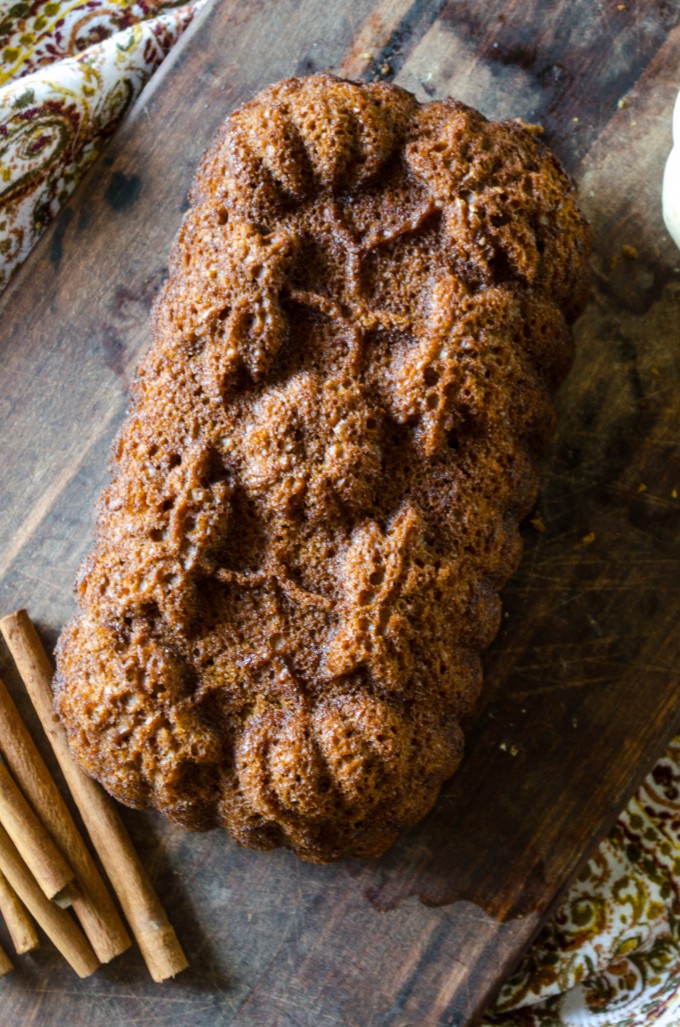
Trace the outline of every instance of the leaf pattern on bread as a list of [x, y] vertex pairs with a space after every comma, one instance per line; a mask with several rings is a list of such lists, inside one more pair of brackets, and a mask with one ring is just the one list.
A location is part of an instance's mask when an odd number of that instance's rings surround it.
[[394, 85], [349, 83], [324, 74], [273, 85], [232, 115], [201, 164], [153, 319], [153, 343], [138, 372], [131, 410], [115, 447], [115, 474], [100, 506], [96, 546], [78, 581], [79, 610], [59, 644], [55, 700], [78, 762], [124, 803], [155, 806], [193, 830], [222, 825], [243, 844], [265, 848], [283, 843], [311, 861], [381, 853], [403, 828], [423, 817], [462, 756], [461, 720], [472, 708], [481, 683], [480, 654], [498, 629], [500, 588], [520, 558], [518, 525], [536, 497], [537, 461], [553, 426], [552, 394], [571, 363], [570, 322], [584, 304], [589, 229], [577, 209], [572, 184], [548, 151], [517, 123], [493, 124], [453, 99], [423, 105]]

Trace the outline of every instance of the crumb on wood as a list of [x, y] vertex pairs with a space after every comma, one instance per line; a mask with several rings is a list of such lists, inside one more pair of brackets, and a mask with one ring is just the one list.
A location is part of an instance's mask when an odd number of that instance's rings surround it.
[[592, 531], [583, 536], [581, 540], [581, 544], [586, 545], [590, 545], [595, 541], [596, 537], [596, 532]]
[[648, 491], [648, 486], [644, 483], [640, 483], [637, 490], [639, 495]]
[[678, 498], [678, 489], [674, 487], [671, 491], [671, 498], [675, 500], [676, 499]]
[[623, 244], [620, 248], [620, 250], [613, 254], [610, 260], [610, 269], [614, 270], [620, 262], [622, 257], [628, 260], [636, 260], [639, 256], [639, 252], [636, 247], [630, 244]]
[[534, 516], [530, 519], [530, 523], [534, 529], [540, 533], [544, 533], [546, 529], [540, 513], [536, 512]]

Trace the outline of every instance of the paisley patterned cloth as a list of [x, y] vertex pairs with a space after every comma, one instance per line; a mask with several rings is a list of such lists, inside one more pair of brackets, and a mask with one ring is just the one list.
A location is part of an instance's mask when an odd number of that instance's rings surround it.
[[153, 2], [131, 3], [126, 0], [95, 0], [60, 2], [0, 0], [0, 237], [0, 289], [5, 286], [13, 270], [23, 261], [43, 230], [99, 153], [134, 99], [186, 27], [201, 3], [187, 5]]
[[[513, 977], [504, 985], [495, 1008], [484, 1021], [485, 1027], [664, 1027], [680, 1026], [680, 736], [629, 804], [610, 835], [591, 858]], [[0, 283], [3, 287], [114, 131], [120, 119], [205, 0], [182, 4], [147, 0], [135, 4], [127, 0], [0, 0]]]
[[680, 740], [678, 736], [631, 801], [607, 839], [589, 861], [513, 977], [503, 987], [493, 1015], [483, 1022], [488, 1027], [614, 1027], [677, 1027], [680, 1023]]

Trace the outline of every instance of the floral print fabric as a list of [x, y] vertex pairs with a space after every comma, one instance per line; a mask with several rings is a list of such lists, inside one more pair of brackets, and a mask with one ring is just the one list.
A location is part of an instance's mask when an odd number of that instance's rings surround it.
[[[609, 836], [586, 865], [515, 974], [504, 986], [494, 1009], [484, 1021], [485, 1027], [674, 1027], [680, 1025], [680, 737], [634, 797]], [[182, 4], [145, 0], [61, 0], [24, 2], [0, 1], [0, 290], [23, 260], [118, 125], [119, 121], [205, 0]]]
[[605, 841], [588, 862], [513, 977], [504, 985], [496, 1005], [496, 1014], [484, 1023], [498, 1027], [567, 1027], [677, 1027], [680, 1023], [680, 740], [678, 736], [636, 794]]
[[23, 260], [82, 175], [99, 153], [134, 99], [190, 21], [200, 4], [129, 3], [124, 0], [88, 0], [84, 2], [56, 2], [10, 3], [0, 0], [0, 241], [0, 289], [6, 285], [12, 272]]

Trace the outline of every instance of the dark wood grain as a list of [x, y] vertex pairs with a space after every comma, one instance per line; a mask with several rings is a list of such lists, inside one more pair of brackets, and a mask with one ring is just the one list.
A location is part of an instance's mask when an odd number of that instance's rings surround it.
[[[588, 0], [519, 3], [282, 0], [272, 3], [212, 4], [141, 98], [127, 123], [0, 300], [2, 491], [0, 497], [0, 610], [27, 605], [50, 644], [70, 613], [73, 573], [91, 544], [92, 506], [107, 477], [107, 453], [124, 413], [130, 376], [147, 339], [147, 317], [201, 152], [227, 111], [272, 80], [329, 66], [355, 76], [394, 78], [424, 99], [452, 93], [494, 117], [516, 116], [538, 122], [579, 184], [595, 233], [593, 299], [578, 327], [576, 368], [562, 392], [560, 428], [546, 461], [539, 510], [546, 531], [525, 527], [525, 559], [504, 594], [507, 617], [487, 657], [485, 694], [468, 731], [467, 757], [430, 816], [380, 861], [346, 861], [334, 867], [307, 866], [285, 852], [262, 854], [239, 850], [220, 833], [192, 837], [149, 813], [123, 815], [174, 921], [193, 968], [168, 986], [153, 986], [133, 951], [79, 985], [49, 947], [20, 959], [20, 970], [2, 981], [3, 1024], [42, 1027], [59, 1022], [105, 1027], [162, 1022], [169, 1027], [232, 1025], [382, 1027], [472, 1024], [532, 937], [564, 886], [678, 727], [676, 668], [680, 654], [680, 449], [676, 438], [680, 403], [680, 256], [662, 230], [659, 194], [680, 56], [680, 8], [669, 4], [593, 4]], [[5, 652], [0, 669], [30, 718]], [[637, 247], [637, 259], [621, 256], [622, 245]]]

